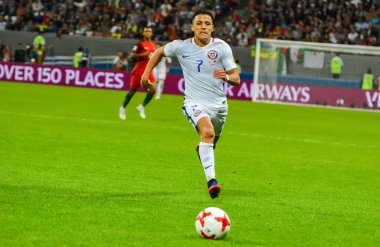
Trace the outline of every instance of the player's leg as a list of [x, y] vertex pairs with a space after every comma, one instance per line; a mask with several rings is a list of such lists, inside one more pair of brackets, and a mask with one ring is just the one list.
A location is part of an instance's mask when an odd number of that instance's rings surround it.
[[183, 108], [183, 112], [190, 122], [195, 128], [200, 136], [201, 140], [197, 147], [197, 152], [203, 168], [206, 177], [208, 188], [209, 193], [212, 199], [218, 197], [220, 191], [220, 187], [215, 178], [215, 169], [214, 148], [215, 133], [213, 125], [208, 114], [206, 110], [203, 106], [198, 103], [192, 102], [185, 102]]
[[133, 97], [140, 86], [140, 82], [141, 76], [140, 76], [136, 73], [132, 72], [132, 75], [130, 81], [130, 89], [126, 96], [122, 106], [124, 108], [126, 108], [132, 98]]
[[227, 107], [222, 110], [223, 109], [220, 109], [215, 113], [213, 118], [211, 120], [214, 127], [215, 134], [214, 143], [214, 150], [216, 149], [216, 145], [219, 140], [223, 130], [226, 120], [228, 112], [228, 108]]
[[125, 109], [134, 95], [135, 95], [136, 91], [136, 89], [132, 90], [132, 88], [126, 95], [122, 105], [123, 106], [121, 107]]
[[[227, 106], [224, 107], [226, 108], [221, 108], [215, 111], [209, 112], [210, 116], [212, 116], [210, 119], [212, 127], [213, 127], [213, 132], [214, 138], [210, 139], [205, 138], [207, 139], [204, 141], [209, 141], [213, 140], [212, 152], [214, 157], [214, 151], [216, 147], [216, 143], [217, 143], [221, 135], [226, 121], [228, 110]], [[214, 169], [214, 178], [211, 178], [207, 183], [209, 190], [210, 195], [212, 199], [217, 198], [219, 194], [221, 189], [216, 179], [215, 178], [215, 167]], [[204, 123], [205, 122], [199, 121], [198, 124], [199, 133], [202, 135], [203, 131], [201, 126], [199, 125]], [[207, 130], [209, 127], [206, 128], [206, 132], [207, 134]], [[208, 122], [206, 126], [210, 124]], [[208, 150], [209, 153], [212, 150]], [[198, 156], [202, 157], [202, 154]], [[215, 166], [215, 160], [214, 162], [214, 168]]]
[[207, 116], [200, 119], [197, 124], [198, 131], [201, 138], [201, 142], [199, 144], [199, 150], [198, 154], [202, 164], [206, 177], [208, 189], [210, 195], [212, 199], [217, 198], [219, 195], [221, 189], [215, 177], [215, 166], [214, 147], [215, 133], [214, 128], [211, 121]]
[[145, 111], [145, 106], [151, 101], [154, 96], [156, 89], [155, 77], [154, 76], [152, 72], [149, 77], [150, 82], [153, 84], [153, 85], [149, 91], [147, 93], [145, 97], [143, 102], [137, 108], [138, 111], [141, 118], [144, 119], [146, 118]]
[[[213, 117], [211, 120], [212, 126], [214, 129], [214, 135], [215, 135], [213, 139], [213, 147], [214, 151], [216, 149], [216, 145], [218, 141], [220, 138], [226, 119], [227, 115], [227, 108], [224, 110], [219, 110], [218, 113], [214, 114], [213, 115], [212, 113]], [[199, 145], [197, 145], [196, 149], [198, 156], [199, 159], [201, 160], [199, 153]], [[197, 126], [197, 130], [200, 134], [202, 137], [201, 131], [201, 127]], [[198, 120], [198, 125], [203, 123], [199, 121]]]
[[143, 103], [141, 105], [144, 107], [150, 102], [154, 95], [154, 91], [149, 91], [151, 92], [147, 92], [146, 97], [144, 99]]
[[164, 80], [162, 79], [158, 79], [156, 93], [156, 97], [155, 97], [157, 100], [160, 99], [163, 89], [164, 84]]
[[160, 72], [162, 72], [158, 69], [154, 69], [154, 76], [157, 82], [156, 91], [156, 95], [155, 99], [157, 100], [160, 99], [161, 93], [162, 92], [161, 87], [161, 81]]
[[[214, 144], [213, 148], [215, 151], [216, 147], [216, 144], [218, 141], [220, 137], [221, 136], [215, 136], [214, 140]], [[196, 146], [196, 151], [198, 154], [199, 159], [200, 159], [199, 154], [199, 145]]]
[[147, 93], [145, 97], [143, 102], [138, 107], [137, 105], [137, 109], [141, 118], [144, 119], [146, 119], [145, 110], [145, 106], [150, 102], [154, 95], [154, 93], [147, 92]]
[[198, 154], [200, 159], [203, 166], [207, 181], [215, 177], [215, 173], [214, 150], [214, 140], [215, 136], [214, 129], [209, 117], [205, 116], [200, 119], [197, 123], [197, 127], [201, 140], [200, 139]]
[[137, 90], [130, 90], [126, 95], [122, 105], [119, 110], [119, 117], [121, 120], [125, 120], [126, 118], [126, 111], [125, 109], [130, 101], [134, 95], [136, 91]]
[[125, 97], [122, 105], [119, 110], [119, 117], [121, 120], [125, 120], [126, 118], [126, 110], [125, 110], [131, 99], [132, 99], [140, 85], [139, 78], [136, 78], [135, 75], [133, 75], [131, 76], [130, 85], [130, 89], [128, 93], [127, 93]]

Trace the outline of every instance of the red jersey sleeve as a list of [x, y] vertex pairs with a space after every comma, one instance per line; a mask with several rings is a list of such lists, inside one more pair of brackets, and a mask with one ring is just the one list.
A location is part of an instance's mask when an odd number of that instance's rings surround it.
[[[133, 53], [136, 54], [142, 54], [148, 52], [152, 54], [154, 54], [153, 53], [155, 49], [155, 44], [152, 42], [147, 42], [141, 41], [137, 43], [136, 43], [132, 50]], [[138, 61], [136, 62], [140, 62], [143, 61], [147, 63], [149, 60], [150, 56], [143, 56], [145, 57], [141, 57], [135, 60]]]

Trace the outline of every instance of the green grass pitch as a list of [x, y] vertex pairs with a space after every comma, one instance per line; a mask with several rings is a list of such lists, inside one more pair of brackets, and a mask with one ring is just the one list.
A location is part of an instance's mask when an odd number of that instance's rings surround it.
[[[227, 123], [215, 153], [217, 177], [222, 186], [220, 198], [211, 201], [207, 192], [205, 177], [195, 151], [199, 138], [181, 112], [182, 96], [164, 95], [160, 101], [153, 100], [146, 109], [147, 119], [141, 120], [135, 108], [143, 99], [144, 95], [140, 93], [133, 98], [127, 110], [127, 121], [118, 120], [118, 109], [126, 92], [2, 82], [0, 86], [0, 246], [380, 246], [380, 112], [351, 111], [323, 108], [266, 104], [230, 100]], [[203, 209], [211, 206], [220, 207], [228, 213], [232, 223], [229, 235], [223, 240], [204, 240], [195, 233], [195, 217]]]

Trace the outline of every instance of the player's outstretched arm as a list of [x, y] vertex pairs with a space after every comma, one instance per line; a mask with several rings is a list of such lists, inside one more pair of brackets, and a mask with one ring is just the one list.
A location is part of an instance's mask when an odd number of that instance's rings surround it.
[[213, 76], [216, 78], [222, 79], [232, 86], [238, 86], [240, 83], [240, 77], [238, 72], [237, 69], [233, 69], [226, 72], [224, 69], [218, 69], [213, 71]]
[[130, 57], [132, 60], [137, 59], [137, 60], [143, 57], [149, 56], [150, 54], [149, 50], [148, 52], [140, 53], [140, 54], [136, 52], [132, 52], [130, 56]]
[[153, 55], [149, 60], [149, 61], [141, 78], [141, 84], [145, 89], [149, 89], [148, 88], [153, 85], [149, 82], [149, 76], [155, 66], [161, 61], [162, 57], [164, 57], [164, 47], [166, 46], [163, 46], [159, 48], [153, 53]]

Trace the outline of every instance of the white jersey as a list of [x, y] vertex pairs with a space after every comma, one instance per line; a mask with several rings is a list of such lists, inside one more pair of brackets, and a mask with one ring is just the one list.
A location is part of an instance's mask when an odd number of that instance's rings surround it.
[[184, 40], [176, 40], [167, 44], [164, 50], [165, 56], [172, 57], [176, 56], [181, 65], [183, 71], [185, 82], [185, 101], [187, 99], [202, 103], [203, 104], [208, 107], [217, 108], [226, 106], [226, 97], [224, 91], [224, 86], [225, 80], [214, 78], [213, 73], [214, 70], [223, 68], [228, 71], [237, 67], [234, 61], [232, 51], [229, 45], [221, 39], [212, 38], [209, 44], [203, 47], [196, 45], [193, 38]]

